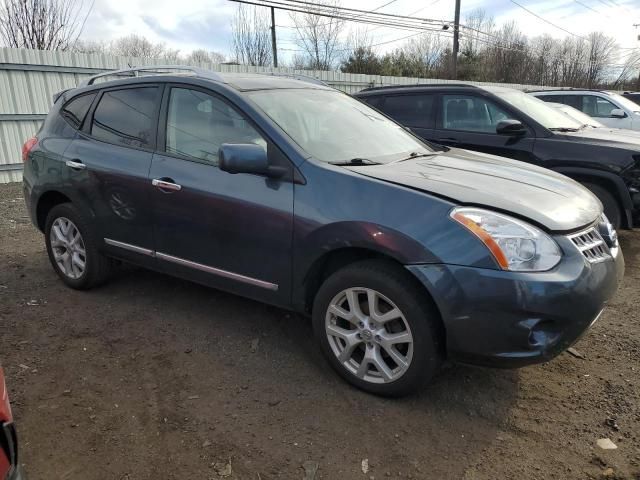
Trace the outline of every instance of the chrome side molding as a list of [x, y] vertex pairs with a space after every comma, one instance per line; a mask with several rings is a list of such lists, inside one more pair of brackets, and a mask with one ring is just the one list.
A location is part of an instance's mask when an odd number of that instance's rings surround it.
[[112, 239], [104, 238], [105, 243], [108, 245], [114, 246], [145, 255], [153, 257], [155, 256], [155, 252], [151, 250], [145, 248], [130, 244], [118, 241]]
[[105, 244], [127, 250], [144, 255], [154, 257], [159, 259], [165, 261], [191, 268], [222, 277], [274, 291], [278, 290], [278, 285], [273, 283], [257, 279], [240, 274], [202, 264], [170, 255], [123, 242], [117, 241], [112, 239], [104, 238]]
[[263, 288], [274, 291], [278, 291], [278, 285], [272, 283], [235, 273], [191, 261], [159, 252], [156, 252], [155, 256], [159, 259], [202, 271], [223, 277], [231, 279]]

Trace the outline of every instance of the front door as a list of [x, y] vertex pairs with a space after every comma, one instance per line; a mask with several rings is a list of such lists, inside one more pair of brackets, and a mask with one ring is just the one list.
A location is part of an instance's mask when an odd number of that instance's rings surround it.
[[615, 117], [611, 115], [612, 111], [617, 109], [621, 110], [619, 107], [607, 99], [596, 95], [582, 95], [582, 111], [607, 126], [612, 128], [627, 129], [632, 129], [632, 121], [630, 116], [625, 113], [625, 117]]
[[535, 163], [535, 159], [533, 155], [534, 136], [531, 131], [522, 136], [516, 136], [500, 135], [496, 133], [496, 126], [501, 120], [514, 119], [512, 115], [489, 99], [483, 96], [464, 93], [458, 94], [443, 94], [440, 98], [439, 118], [436, 123], [437, 135], [433, 140], [438, 143], [450, 146], [472, 150], [528, 162]]
[[161, 117], [159, 146], [164, 152], [154, 154], [150, 175], [155, 187], [152, 196], [157, 258], [161, 267], [172, 274], [272, 303], [287, 304], [290, 298], [292, 233], [293, 229], [293, 183], [288, 180], [277, 180], [250, 174], [231, 174], [218, 169], [218, 149], [224, 143], [251, 143], [260, 145], [267, 149], [271, 162], [282, 154], [239, 111], [222, 98], [208, 91], [175, 86], [166, 91]]

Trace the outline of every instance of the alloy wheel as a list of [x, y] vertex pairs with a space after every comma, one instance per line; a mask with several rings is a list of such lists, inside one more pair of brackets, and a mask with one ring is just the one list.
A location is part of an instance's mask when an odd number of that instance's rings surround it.
[[86, 251], [84, 241], [80, 232], [75, 224], [67, 218], [63, 217], [57, 217], [53, 223], [50, 230], [50, 239], [51, 250], [55, 261], [60, 271], [66, 276], [71, 279], [77, 279], [81, 277], [85, 271], [86, 267]]
[[353, 287], [340, 292], [330, 301], [325, 317], [325, 330], [331, 349], [342, 366], [362, 380], [373, 383], [388, 383], [399, 379], [409, 368], [413, 354], [413, 337], [408, 323], [400, 309], [388, 298], [376, 290], [362, 287]]

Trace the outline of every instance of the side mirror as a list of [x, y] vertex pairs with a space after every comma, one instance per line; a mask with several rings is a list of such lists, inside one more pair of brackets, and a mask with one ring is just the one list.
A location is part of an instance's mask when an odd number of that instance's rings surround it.
[[284, 168], [274, 167], [269, 165], [267, 153], [264, 147], [254, 144], [222, 144], [219, 150], [219, 168], [223, 171], [233, 174], [242, 173], [261, 175], [269, 177], [282, 177], [286, 172]]
[[610, 113], [610, 116], [614, 118], [623, 118], [627, 117], [626, 112], [625, 114], [624, 110], [616, 108], [617, 109], [613, 109]]
[[525, 135], [528, 130], [520, 121], [512, 119], [506, 119], [499, 122], [496, 127], [496, 133], [500, 135], [517, 136]]

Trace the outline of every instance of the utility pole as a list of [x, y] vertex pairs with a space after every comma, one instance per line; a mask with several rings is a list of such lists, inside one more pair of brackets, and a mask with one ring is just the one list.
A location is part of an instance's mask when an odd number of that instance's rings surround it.
[[457, 67], [459, 48], [459, 40], [460, 18], [461, 0], [456, 0], [455, 9], [454, 21], [453, 42], [453, 48], [452, 71], [452, 78], [457, 80]]
[[275, 10], [275, 7], [271, 7], [271, 29], [272, 51], [274, 67], [277, 68], [278, 66], [277, 48], [276, 37]]

